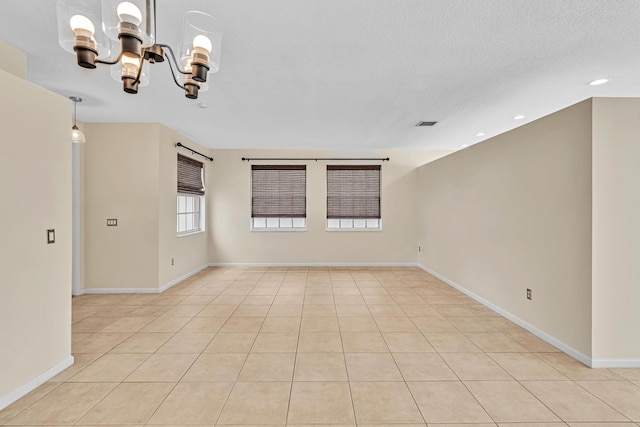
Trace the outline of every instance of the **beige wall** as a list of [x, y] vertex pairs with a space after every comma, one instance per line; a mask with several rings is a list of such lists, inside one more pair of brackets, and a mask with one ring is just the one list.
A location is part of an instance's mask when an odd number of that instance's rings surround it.
[[[132, 124], [86, 123], [84, 129], [87, 142], [84, 147], [84, 238], [85, 289], [157, 289], [159, 277], [158, 264], [159, 227], [158, 212], [159, 190], [159, 130], [156, 124]], [[118, 219], [118, 227], [106, 227], [107, 218]]]
[[[420, 264], [468, 290], [574, 350], [585, 360], [591, 355], [591, 102], [587, 100], [549, 116], [426, 165], [419, 169], [419, 239], [423, 249], [418, 258]], [[526, 300], [526, 288], [532, 289], [533, 300]]]
[[634, 359], [636, 366], [640, 366], [640, 144], [640, 99], [601, 99], [594, 99], [593, 146], [593, 355], [597, 362], [610, 366]]
[[26, 79], [26, 53], [5, 42], [0, 39], [0, 69], [12, 74], [22, 79]]
[[[2, 219], [0, 223], [0, 339], [0, 409], [50, 377], [52, 373], [72, 363], [71, 350], [71, 146], [70, 138], [71, 118], [71, 104], [69, 100], [33, 85], [0, 69], [0, 128], [2, 132], [2, 153], [0, 157], [0, 192], [3, 198]], [[46, 229], [55, 229], [56, 244], [46, 244]]]
[[[207, 149], [159, 124], [103, 124], [91, 123], [84, 126], [87, 142], [83, 148], [84, 175], [85, 291], [108, 290], [141, 290], [156, 292], [208, 263], [207, 232], [180, 237], [176, 234], [177, 152], [175, 143], [179, 141], [204, 153]], [[106, 227], [106, 218], [118, 218], [118, 227]], [[191, 155], [186, 151], [181, 149], [182, 154]]]
[[[215, 160], [207, 175], [207, 195], [210, 244], [210, 262], [215, 263], [332, 264], [376, 263], [385, 264], [415, 264], [417, 251], [415, 194], [417, 187], [416, 167], [450, 152], [424, 152], [394, 151], [349, 153], [316, 151], [246, 150], [211, 150]], [[390, 157], [392, 161], [382, 163], [382, 231], [361, 232], [326, 232], [326, 166], [329, 161], [283, 162], [264, 161], [248, 163], [241, 161], [243, 157]], [[307, 232], [250, 232], [250, 170], [253, 163], [268, 164], [307, 164]]]
[[[186, 138], [166, 127], [159, 125], [159, 166], [160, 170], [159, 179], [159, 245], [158, 252], [159, 274], [159, 284], [161, 288], [208, 264], [207, 234], [209, 231], [177, 237], [176, 229], [177, 225], [176, 210], [177, 184], [177, 152], [203, 162], [205, 169], [205, 176], [207, 176], [213, 164], [202, 157], [192, 154], [187, 150], [182, 148], [178, 149], [174, 146], [178, 141], [199, 152], [207, 154], [208, 149]], [[170, 265], [173, 257], [174, 265]]]

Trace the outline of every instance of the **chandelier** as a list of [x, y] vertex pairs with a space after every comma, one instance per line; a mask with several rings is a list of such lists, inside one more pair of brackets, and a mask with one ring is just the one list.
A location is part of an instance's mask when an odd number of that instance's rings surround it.
[[[156, 13], [155, 0], [57, 0], [57, 14], [59, 43], [66, 50], [76, 55], [78, 66], [89, 69], [95, 69], [98, 64], [111, 65], [111, 74], [117, 81], [121, 81], [125, 92], [136, 95], [139, 88], [149, 83], [149, 65], [167, 60], [175, 84], [185, 91], [185, 97], [196, 100], [199, 93], [209, 89], [206, 83], [208, 74], [217, 72], [219, 68], [222, 28], [216, 19], [205, 13], [197, 11], [188, 11], [184, 16], [181, 41], [176, 52], [168, 45], [156, 42]], [[100, 26], [102, 31], [96, 31], [96, 26]]]

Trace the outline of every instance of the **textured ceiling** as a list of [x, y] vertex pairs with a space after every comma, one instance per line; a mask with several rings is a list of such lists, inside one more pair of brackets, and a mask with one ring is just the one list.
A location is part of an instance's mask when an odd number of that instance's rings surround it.
[[[592, 96], [640, 96], [640, 0], [225, 0], [157, 0], [158, 41], [177, 46], [184, 11], [201, 10], [214, 15], [224, 26], [220, 72], [209, 76], [211, 88], [196, 101], [188, 100], [172, 81], [167, 63], [152, 65], [151, 84], [136, 95], [125, 94], [109, 74], [108, 66], [91, 72], [75, 66], [75, 58], [58, 46], [54, 0], [0, 0], [0, 38], [28, 52], [27, 79], [66, 96], [77, 95], [86, 100], [78, 106], [78, 120], [90, 122], [160, 122], [207, 146], [219, 148], [314, 148], [355, 150], [393, 148], [422, 149], [455, 149], [478, 142]], [[596, 87], [586, 84], [600, 76], [612, 79], [608, 84]], [[439, 121], [435, 127], [413, 127], [420, 120]], [[520, 122], [511, 118], [519, 113], [527, 117]]]

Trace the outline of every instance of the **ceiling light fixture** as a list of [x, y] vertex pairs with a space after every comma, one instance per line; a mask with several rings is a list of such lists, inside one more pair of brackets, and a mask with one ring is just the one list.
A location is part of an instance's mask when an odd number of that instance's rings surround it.
[[82, 98], [77, 97], [73, 96], [68, 97], [73, 103], [74, 108], [73, 111], [73, 123], [71, 135], [71, 139], [73, 143], [85, 143], [86, 141], [84, 134], [80, 131], [76, 124], [77, 110], [77, 103], [82, 102]]
[[594, 86], [601, 85], [606, 83], [610, 80], [606, 78], [602, 78], [593, 81], [589, 83], [589, 85]]
[[[139, 87], [148, 84], [148, 65], [167, 60], [175, 84], [185, 91], [185, 97], [197, 100], [199, 92], [207, 90], [206, 82], [208, 74], [219, 71], [222, 27], [216, 19], [206, 13], [195, 11], [188, 11], [184, 16], [181, 41], [176, 55], [170, 45], [156, 43], [156, 7], [155, 0], [101, 0], [101, 7], [96, 6], [98, 1], [89, 2], [85, 0], [57, 0], [58, 37], [60, 45], [66, 50], [76, 55], [79, 67], [95, 69], [97, 64], [113, 65], [112, 76], [122, 82], [124, 91], [131, 94], [137, 94]], [[111, 53], [111, 45], [117, 46], [115, 52]], [[101, 27], [103, 31], [96, 31], [96, 26]]]
[[523, 115], [517, 115], [512, 118], [515, 120], [521, 120], [525, 118], [525, 116]]

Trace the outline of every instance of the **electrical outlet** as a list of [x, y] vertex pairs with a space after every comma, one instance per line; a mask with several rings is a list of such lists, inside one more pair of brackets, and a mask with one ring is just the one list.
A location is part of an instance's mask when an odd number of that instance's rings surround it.
[[526, 296], [528, 300], [532, 300], [532, 293], [531, 289], [528, 289], [527, 287], [526, 292]]
[[174, 266], [174, 258], [171, 258], [171, 265]]

